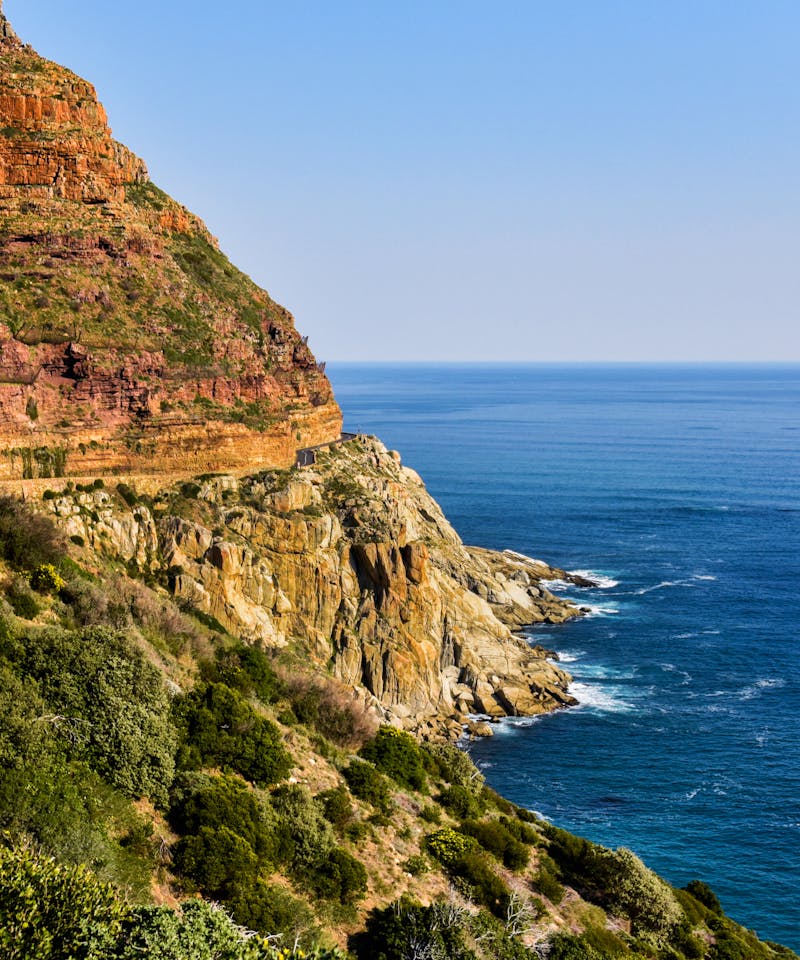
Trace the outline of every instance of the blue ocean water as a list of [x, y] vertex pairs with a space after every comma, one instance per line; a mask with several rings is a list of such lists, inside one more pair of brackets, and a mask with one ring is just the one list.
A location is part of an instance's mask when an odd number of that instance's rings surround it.
[[539, 719], [504, 722], [471, 752], [496, 790], [572, 831], [609, 846], [628, 846], [676, 886], [698, 877], [713, 886], [730, 915], [762, 936], [800, 950], [800, 661], [798, 657], [798, 589], [800, 585], [800, 366], [442, 366], [334, 365], [329, 370], [348, 428], [377, 434], [419, 472], [466, 543], [513, 549], [572, 570], [591, 570], [604, 577], [603, 589], [561, 590], [595, 612], [579, 622], [530, 630], [532, 638], [561, 654], [581, 706]]

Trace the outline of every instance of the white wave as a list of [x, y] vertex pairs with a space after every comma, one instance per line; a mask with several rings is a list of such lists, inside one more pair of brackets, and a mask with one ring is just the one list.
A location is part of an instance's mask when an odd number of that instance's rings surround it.
[[694, 799], [697, 795], [704, 788], [699, 787], [691, 790], [685, 794], [685, 799], [690, 800]]
[[688, 685], [692, 679], [692, 675], [686, 671], [679, 668], [674, 664], [670, 663], [660, 663], [659, 666], [664, 672], [673, 673], [683, 678], [680, 685]]
[[771, 689], [779, 689], [785, 686], [786, 680], [779, 678], [758, 679], [754, 684], [743, 687], [735, 694], [739, 700], [745, 701], [759, 697], [765, 691]]
[[635, 711], [636, 706], [623, 698], [619, 689], [612, 686], [605, 686], [587, 683], [575, 682], [569, 686], [569, 691], [578, 701], [578, 705], [575, 709], [583, 709], [601, 713], [630, 713]]
[[692, 579], [700, 581], [715, 581], [719, 578], [713, 575], [701, 575], [693, 575]]
[[695, 632], [686, 632], [688, 633], [683, 633], [675, 635], [675, 639], [683, 640], [687, 639], [691, 639], [699, 635]]
[[550, 580], [542, 581], [542, 585], [550, 592], [558, 592], [559, 590], [568, 589], [574, 585], [567, 581], [559, 579]]
[[637, 589], [633, 594], [640, 596], [662, 589], [679, 586], [688, 587], [694, 586], [691, 580], [679, 580], [677, 581], [663, 581], [653, 586]]
[[585, 655], [586, 651], [580, 650], [575, 651], [557, 651], [559, 660], [559, 662], [566, 663], [571, 663], [575, 662]]
[[578, 601], [574, 601], [582, 607], [584, 607], [590, 612], [586, 615], [589, 617], [599, 617], [616, 615], [620, 612], [619, 608], [615, 607], [581, 603]]
[[600, 573], [590, 570], [576, 570], [569, 571], [572, 575], [579, 576], [592, 581], [597, 589], [610, 589], [619, 585], [619, 581]]

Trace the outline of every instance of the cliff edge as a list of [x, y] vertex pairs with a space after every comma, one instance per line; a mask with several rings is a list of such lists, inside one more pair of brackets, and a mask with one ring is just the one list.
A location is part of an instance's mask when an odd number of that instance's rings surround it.
[[43, 502], [70, 537], [93, 555], [130, 564], [147, 575], [160, 577], [181, 605], [198, 611], [244, 642], [275, 650], [286, 648], [365, 694], [391, 721], [425, 735], [458, 737], [469, 715], [533, 715], [575, 703], [566, 690], [570, 677], [548, 658], [548, 653], [511, 632], [531, 622], [560, 622], [580, 613], [575, 607], [546, 591], [546, 580], [564, 573], [525, 558], [465, 546], [417, 475], [374, 438], [360, 437], [319, 451], [313, 466], [289, 471], [271, 471], [240, 478], [230, 475], [208, 476], [136, 501], [124, 487], [129, 504], [107, 489], [48, 491]]
[[0, 9], [0, 390], [0, 479], [135, 472], [186, 474], [211, 469], [241, 470], [290, 465], [298, 448], [332, 440], [341, 433], [341, 415], [323, 369], [295, 328], [292, 316], [228, 261], [202, 221], [152, 184], [144, 162], [113, 138], [93, 85], [22, 44]]

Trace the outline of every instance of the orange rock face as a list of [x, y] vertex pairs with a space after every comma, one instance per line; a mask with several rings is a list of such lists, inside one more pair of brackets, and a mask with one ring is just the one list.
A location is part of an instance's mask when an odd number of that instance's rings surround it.
[[292, 316], [228, 262], [200, 220], [150, 183], [144, 163], [112, 137], [105, 112], [91, 84], [43, 58], [19, 41], [0, 10], [0, 335], [0, 478], [117, 472], [182, 472], [288, 466], [298, 448], [333, 440], [341, 432], [341, 416], [324, 371], [294, 327]]

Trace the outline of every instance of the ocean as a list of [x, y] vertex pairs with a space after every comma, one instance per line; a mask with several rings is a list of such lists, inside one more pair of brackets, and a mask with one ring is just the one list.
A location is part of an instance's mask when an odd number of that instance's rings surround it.
[[466, 543], [512, 549], [574, 571], [591, 571], [601, 581], [598, 589], [557, 588], [593, 612], [569, 625], [531, 627], [529, 637], [556, 652], [575, 679], [571, 689], [581, 705], [543, 718], [506, 720], [470, 751], [494, 789], [569, 830], [609, 847], [627, 846], [676, 886], [698, 877], [710, 884], [731, 916], [763, 937], [800, 950], [800, 662], [797, 638], [800, 578], [800, 366], [525, 365], [328, 365], [348, 429], [375, 434], [419, 472]]

